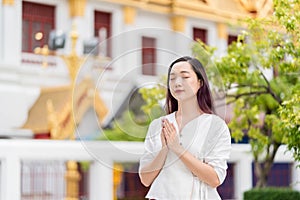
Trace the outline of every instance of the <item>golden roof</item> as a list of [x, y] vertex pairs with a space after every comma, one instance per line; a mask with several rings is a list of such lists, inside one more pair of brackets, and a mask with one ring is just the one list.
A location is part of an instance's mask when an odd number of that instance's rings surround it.
[[141, 10], [145, 10], [149, 11], [172, 15], [177, 15], [184, 16], [207, 19], [218, 22], [228, 22], [234, 20], [247, 17], [264, 17], [272, 12], [273, 6], [273, 0], [105, 0], [107, 1], [123, 5], [124, 6], [130, 6]]
[[[90, 107], [94, 108], [97, 114], [99, 122], [102, 122], [108, 112], [108, 110], [95, 87], [92, 80], [87, 78], [85, 79], [76, 86], [76, 90], [72, 91], [72, 86], [64, 86], [47, 88], [43, 88], [39, 97], [35, 103], [30, 110], [27, 120], [23, 127], [23, 128], [30, 129], [36, 134], [39, 133], [51, 133], [55, 128], [60, 130], [58, 134], [63, 135], [64, 129], [68, 126], [69, 131], [74, 128], [74, 124], [78, 125], [82, 119], [85, 113]], [[76, 118], [73, 121], [73, 115]]]

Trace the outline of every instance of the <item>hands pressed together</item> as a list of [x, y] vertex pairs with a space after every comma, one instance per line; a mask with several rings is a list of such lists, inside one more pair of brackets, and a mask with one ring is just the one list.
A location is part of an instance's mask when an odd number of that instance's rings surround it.
[[175, 127], [172, 123], [170, 123], [168, 119], [163, 119], [162, 122], [162, 130], [161, 134], [162, 148], [167, 147], [169, 147], [167, 148], [175, 153], [179, 153], [183, 151], [183, 147], [180, 144], [179, 138]]

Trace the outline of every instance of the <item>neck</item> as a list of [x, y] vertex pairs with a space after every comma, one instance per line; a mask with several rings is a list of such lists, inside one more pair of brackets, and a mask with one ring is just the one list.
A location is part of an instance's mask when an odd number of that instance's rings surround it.
[[178, 108], [177, 115], [185, 118], [187, 117], [189, 118], [197, 116], [203, 113], [201, 109], [200, 109], [198, 104], [197, 97], [195, 97], [184, 101], [178, 102]]

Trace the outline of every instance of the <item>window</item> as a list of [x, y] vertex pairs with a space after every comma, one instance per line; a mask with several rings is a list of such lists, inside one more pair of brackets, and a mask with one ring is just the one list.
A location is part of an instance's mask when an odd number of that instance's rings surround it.
[[207, 44], [207, 31], [206, 29], [194, 28], [193, 29], [193, 38], [195, 41], [199, 39], [204, 43]]
[[[268, 178], [267, 186], [280, 187], [289, 187], [292, 180], [292, 175], [291, 173], [292, 169], [292, 164], [290, 163], [273, 163], [273, 164], [269, 173]], [[252, 172], [253, 182], [253, 186], [255, 186], [257, 181], [257, 177], [255, 176], [254, 169], [254, 163], [252, 163]]]
[[111, 38], [111, 13], [103, 12], [99, 11], [95, 11], [94, 16], [95, 21], [94, 22], [94, 35], [96, 38], [97, 36], [100, 44], [101, 42], [101, 45], [99, 47], [99, 54], [102, 56], [106, 56], [110, 57], [111, 55], [111, 41], [106, 39]]
[[227, 45], [229, 46], [232, 42], [236, 42], [238, 38], [238, 36], [234, 35], [228, 35]]
[[233, 163], [228, 163], [227, 175], [226, 178], [221, 186], [217, 188], [217, 189], [219, 193], [223, 200], [224, 199], [234, 199], [234, 192], [235, 194], [234, 187], [234, 180], [235, 176], [234, 172], [235, 164]]
[[48, 40], [50, 31], [55, 28], [54, 24], [55, 18], [55, 7], [53, 6], [46, 5], [29, 2], [23, 1], [22, 4], [22, 52], [33, 52], [36, 47], [43, 47], [43, 45], [48, 44]]
[[142, 74], [145, 75], [156, 75], [156, 40], [155, 38], [147, 37], [142, 37]]

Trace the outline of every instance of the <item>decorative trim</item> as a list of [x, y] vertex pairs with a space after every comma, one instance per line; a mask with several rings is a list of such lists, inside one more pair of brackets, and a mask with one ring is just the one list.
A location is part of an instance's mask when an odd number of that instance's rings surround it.
[[223, 23], [217, 23], [217, 26], [218, 38], [227, 40], [228, 38], [227, 26]]
[[135, 19], [136, 15], [136, 9], [132, 7], [128, 6], [124, 6], [123, 9], [123, 11], [124, 23], [128, 25], [133, 24], [134, 24]]
[[2, 0], [2, 4], [5, 5], [14, 5], [15, 1], [14, 3], [14, 0]]
[[[180, 16], [197, 18], [206, 19], [216, 22], [236, 23], [238, 19], [242, 19], [246, 17], [255, 17], [255, 14], [248, 11], [243, 7], [242, 1], [246, 2], [248, 1], [250, 2], [255, 0], [226, 0], [230, 3], [226, 9], [223, 8], [219, 1], [213, 0], [101, 0], [106, 2], [114, 3], [125, 6], [129, 6], [137, 9], [146, 10], [152, 12], [160, 13], [168, 15], [173, 15]], [[273, 0], [256, 0], [258, 1], [257, 5], [261, 5], [262, 2], [269, 1]]]
[[250, 0], [239, 0], [242, 5], [248, 12], [253, 13], [257, 13], [265, 6], [263, 5], [269, 4], [269, 1], [267, 0], [254, 0], [256, 1]]
[[69, 4], [70, 14], [71, 17], [83, 16], [85, 15], [86, 1], [87, 0], [69, 0]]
[[171, 18], [171, 22], [172, 28], [173, 30], [179, 32], [183, 32], [185, 31], [186, 17], [182, 16], [172, 16]]

